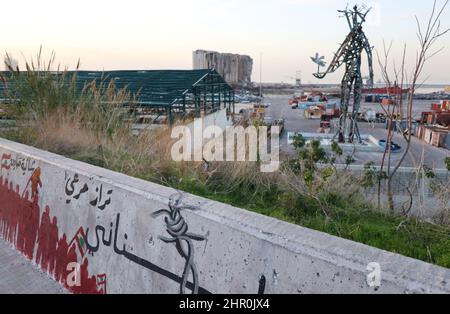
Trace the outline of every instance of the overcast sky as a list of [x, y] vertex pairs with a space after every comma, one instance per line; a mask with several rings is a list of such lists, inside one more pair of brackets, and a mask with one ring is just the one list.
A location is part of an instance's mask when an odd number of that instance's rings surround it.
[[[337, 10], [358, 3], [345, 0], [154, 0], [81, 0], [71, 1], [41, 0], [37, 1], [15, 0], [2, 3], [2, 49], [9, 52], [21, 62], [24, 56], [28, 58], [36, 54], [41, 44], [47, 57], [53, 49], [58, 61], [64, 66], [74, 67], [80, 57], [82, 69], [97, 70], [132, 69], [190, 69], [192, 65], [192, 50], [201, 49], [247, 54], [254, 58], [253, 80], [259, 80], [259, 55], [263, 53], [263, 81], [292, 82], [297, 70], [301, 70], [303, 82], [317, 82], [312, 74], [317, 68], [308, 58], [319, 51], [329, 61], [349, 31], [346, 21], [338, 16]], [[415, 13], [422, 21], [428, 16], [432, 6], [432, 0], [377, 0], [364, 2], [372, 8], [365, 30], [371, 44], [381, 50], [383, 39], [388, 43], [393, 41], [393, 54], [399, 60], [404, 43], [408, 44], [409, 62], [413, 61], [417, 47]], [[428, 82], [450, 84], [450, 34], [437, 43], [436, 49], [446, 46], [445, 50], [429, 62], [423, 76], [431, 75]], [[450, 27], [450, 6], [442, 18], [443, 26]], [[338, 82], [341, 78], [340, 72], [327, 77], [324, 82]], [[376, 79], [381, 78], [377, 70]]]

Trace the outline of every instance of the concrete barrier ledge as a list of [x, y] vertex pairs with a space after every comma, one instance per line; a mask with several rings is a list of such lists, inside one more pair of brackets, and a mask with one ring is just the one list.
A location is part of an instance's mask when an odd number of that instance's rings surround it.
[[[192, 208], [175, 211], [169, 207], [170, 201], [181, 197], [175, 190], [3, 139], [0, 139], [0, 155], [2, 159], [2, 178], [0, 196], [0, 234], [15, 245], [27, 257], [34, 260], [58, 280], [68, 285], [65, 276], [71, 274], [67, 267], [70, 261], [81, 265], [81, 282], [69, 289], [75, 293], [315, 293], [450, 293], [450, 270], [301, 227], [221, 203], [182, 193], [180, 203]], [[53, 241], [42, 238], [44, 233], [39, 231], [22, 241], [21, 229], [20, 216], [17, 229], [5, 220], [5, 211], [14, 212], [8, 207], [19, 195], [26, 204], [38, 204], [39, 230], [57, 225], [56, 247], [45, 244]], [[378, 276], [376, 264], [380, 265], [381, 287], [369, 286], [370, 280]], [[6, 180], [19, 188], [15, 198]], [[17, 160], [27, 160], [27, 166]], [[17, 206], [18, 213], [25, 207]]]

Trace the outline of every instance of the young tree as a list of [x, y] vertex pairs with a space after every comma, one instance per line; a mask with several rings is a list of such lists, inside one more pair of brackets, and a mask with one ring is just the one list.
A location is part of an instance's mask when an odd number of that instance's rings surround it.
[[[421, 81], [424, 67], [428, 60], [443, 50], [443, 48], [433, 51], [434, 46], [439, 39], [450, 31], [449, 28], [442, 30], [440, 20], [448, 5], [450, 0], [446, 0], [440, 8], [438, 7], [437, 0], [434, 0], [431, 14], [424, 24], [420, 22], [417, 16], [415, 16], [417, 27], [417, 36], [419, 43], [419, 47], [416, 53], [415, 65], [410, 73], [406, 68], [405, 62], [407, 49], [406, 45], [404, 46], [402, 62], [398, 70], [394, 61], [393, 71], [392, 75], [389, 70], [389, 58], [391, 46], [387, 49], [384, 44], [384, 58], [381, 58], [377, 50], [378, 60], [384, 81], [389, 88], [394, 87], [395, 95], [392, 95], [394, 99], [394, 104], [387, 110], [383, 108], [388, 118], [388, 132], [386, 140], [386, 147], [381, 166], [380, 174], [385, 173], [385, 167], [387, 167], [387, 186], [390, 211], [395, 212], [395, 206], [393, 197], [392, 184], [394, 177], [404, 162], [411, 148], [413, 115], [414, 96], [418, 88], [423, 85], [426, 79]], [[399, 129], [402, 135], [406, 145], [400, 160], [394, 165], [392, 165], [392, 141], [394, 136], [395, 128]], [[379, 206], [381, 206], [381, 181], [378, 188], [378, 196]], [[409, 89], [405, 99], [403, 96], [403, 89], [406, 85]], [[397, 120], [405, 121], [406, 127], [402, 123], [398, 124]], [[399, 94], [396, 90], [400, 90]]]

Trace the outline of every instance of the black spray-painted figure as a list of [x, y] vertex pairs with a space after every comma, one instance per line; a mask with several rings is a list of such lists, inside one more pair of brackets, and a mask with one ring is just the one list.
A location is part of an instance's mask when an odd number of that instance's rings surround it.
[[199, 285], [198, 278], [198, 273], [194, 261], [194, 250], [193, 241], [205, 241], [206, 237], [200, 235], [196, 235], [188, 232], [188, 226], [181, 213], [182, 210], [190, 210], [194, 211], [198, 208], [181, 205], [181, 194], [174, 198], [171, 198], [169, 204], [169, 210], [165, 209], [159, 210], [151, 215], [155, 218], [162, 215], [166, 215], [165, 219], [167, 233], [172, 237], [159, 236], [159, 239], [166, 243], [174, 243], [178, 252], [186, 261], [180, 286], [180, 293], [184, 295], [190, 274], [192, 274], [192, 281], [193, 285], [192, 294], [198, 294]]
[[354, 102], [353, 109], [348, 137], [348, 142], [353, 143], [355, 134], [359, 143], [362, 142], [361, 137], [357, 123], [357, 117], [360, 107], [362, 95], [363, 82], [363, 78], [361, 74], [361, 56], [364, 49], [368, 55], [369, 77], [368, 83], [369, 87], [373, 86], [373, 76], [372, 49], [361, 25], [366, 21], [366, 15], [369, 13], [370, 9], [363, 13], [359, 10], [358, 6], [354, 6], [353, 10], [342, 10], [337, 11], [344, 14], [350, 28], [350, 33], [340, 47], [329, 67], [324, 73], [317, 73], [313, 75], [322, 80], [327, 74], [335, 72], [341, 65], [345, 64], [345, 74], [342, 80], [341, 91], [341, 115], [339, 125], [339, 129], [336, 136], [339, 136], [339, 142], [344, 144], [346, 134], [348, 109], [350, 101], [352, 89], [354, 94]]

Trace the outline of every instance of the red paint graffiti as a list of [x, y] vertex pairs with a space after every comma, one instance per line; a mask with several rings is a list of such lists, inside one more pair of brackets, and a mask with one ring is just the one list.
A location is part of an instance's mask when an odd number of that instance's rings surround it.
[[10, 155], [12, 154], [3, 154], [1, 159], [0, 166], [0, 174], [3, 169], [9, 170], [11, 167], [8, 161], [11, 161], [12, 156]]
[[[29, 259], [34, 261], [44, 270], [65, 286], [70, 291], [77, 294], [101, 294], [106, 293], [106, 275], [90, 276], [88, 272], [88, 259], [83, 249], [85, 236], [82, 227], [72, 240], [69, 245], [66, 234], [59, 235], [57, 216], [52, 217], [48, 205], [40, 218], [39, 195], [39, 188], [43, 186], [40, 179], [41, 171], [38, 167], [30, 178], [21, 196], [19, 185], [13, 187], [13, 183], [0, 176], [0, 236], [7, 241], [15, 245], [17, 249]], [[68, 263], [80, 263], [80, 286], [69, 287], [66, 280], [72, 270], [67, 270]], [[28, 189], [29, 185], [31, 189], [31, 201]]]

